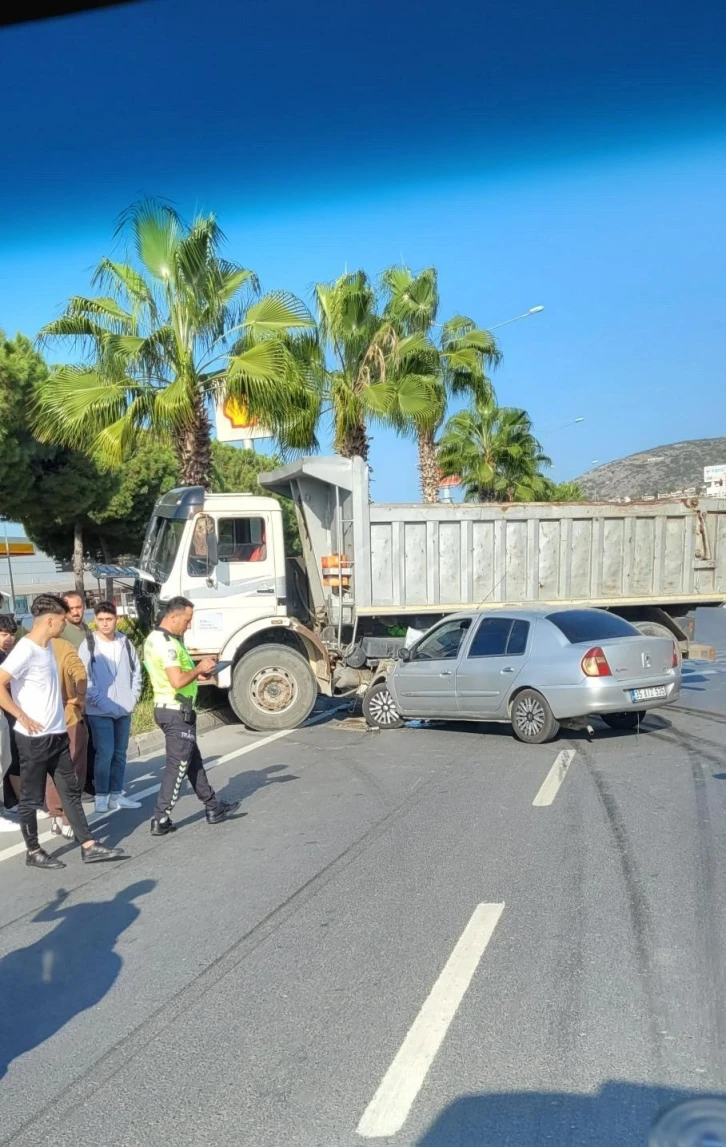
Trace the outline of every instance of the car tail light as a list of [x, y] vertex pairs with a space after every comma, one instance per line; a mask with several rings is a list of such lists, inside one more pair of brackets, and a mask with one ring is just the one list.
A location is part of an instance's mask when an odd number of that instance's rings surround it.
[[592, 647], [584, 656], [581, 663], [581, 667], [584, 674], [589, 677], [600, 677], [613, 676], [606, 657], [603, 651], [600, 647]]
[[672, 668], [678, 668], [680, 661], [680, 653], [678, 645], [674, 641], [672, 665]]

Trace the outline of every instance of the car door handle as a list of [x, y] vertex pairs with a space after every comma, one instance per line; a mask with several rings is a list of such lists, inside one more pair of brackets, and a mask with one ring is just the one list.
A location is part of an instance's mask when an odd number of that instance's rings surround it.
[[506, 667], [501, 670], [501, 674], [510, 674], [515, 672], [515, 669], [512, 667]]
[[450, 677], [451, 675], [451, 671], [441, 671], [439, 675], [441, 677]]

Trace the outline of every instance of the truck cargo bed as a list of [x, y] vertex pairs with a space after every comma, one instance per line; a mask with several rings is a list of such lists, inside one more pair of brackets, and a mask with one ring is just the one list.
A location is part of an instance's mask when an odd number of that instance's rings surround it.
[[[443, 613], [485, 604], [570, 603], [608, 607], [716, 604], [726, 599], [726, 501], [708, 498], [633, 503], [405, 504], [370, 503], [368, 469], [361, 460], [309, 458], [259, 478], [262, 485], [291, 497], [296, 505], [313, 600], [335, 621], [342, 598], [345, 621], [350, 610], [359, 615]], [[341, 594], [321, 581], [322, 556], [342, 552], [352, 559], [352, 585]]]

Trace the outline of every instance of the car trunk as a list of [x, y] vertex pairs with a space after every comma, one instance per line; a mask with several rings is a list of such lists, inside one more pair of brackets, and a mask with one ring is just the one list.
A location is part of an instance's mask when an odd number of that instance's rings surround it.
[[661, 677], [672, 669], [674, 646], [674, 641], [669, 638], [650, 637], [640, 636], [612, 638], [598, 643], [581, 644], [583, 655], [591, 648], [599, 646], [607, 659], [613, 679], [620, 681], [644, 681], [652, 677]]

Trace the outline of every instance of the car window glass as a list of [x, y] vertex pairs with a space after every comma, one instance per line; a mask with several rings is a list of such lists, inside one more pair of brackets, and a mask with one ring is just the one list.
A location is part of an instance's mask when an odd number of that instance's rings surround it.
[[419, 642], [414, 651], [413, 660], [420, 661], [425, 661], [445, 659], [453, 659], [457, 657], [463, 636], [470, 627], [471, 619], [467, 618], [445, 623], [426, 636]]
[[521, 620], [514, 620], [509, 635], [506, 651], [508, 655], [513, 656], [522, 655], [525, 653], [530, 626], [528, 622]]
[[547, 620], [559, 629], [570, 643], [574, 644], [597, 641], [621, 637], [638, 636], [639, 631], [631, 624], [614, 614], [593, 609], [560, 611], [547, 616]]
[[512, 625], [512, 618], [498, 617], [483, 618], [473, 639], [468, 657], [473, 658], [503, 655], [507, 648], [507, 641]]

